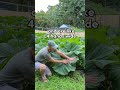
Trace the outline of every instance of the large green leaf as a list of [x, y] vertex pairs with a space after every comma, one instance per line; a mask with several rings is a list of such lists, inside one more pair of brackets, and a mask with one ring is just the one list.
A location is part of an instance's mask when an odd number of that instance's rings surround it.
[[71, 71], [75, 71], [76, 67], [75, 67], [70, 64], [64, 65], [66, 64], [56, 64], [53, 68], [55, 72], [59, 73], [61, 75], [66, 75]]
[[[86, 77], [87, 81], [86, 79], [86, 84], [87, 88], [93, 88], [100, 85], [101, 82], [105, 80], [105, 76], [102, 70], [94, 70], [94, 72], [89, 71], [89, 72], [86, 73]], [[94, 78], [94, 81], [91, 82], [88, 78]]]
[[[68, 64], [55, 64], [55, 66], [53, 66], [54, 71], [61, 75], [67, 75], [69, 72], [74, 71], [75, 71], [76, 67], [76, 62], [80, 59], [76, 56], [80, 54], [80, 49], [79, 45], [78, 45], [74, 43], [67, 43], [65, 44], [64, 45], [64, 50], [62, 47], [61, 51], [63, 51], [67, 56], [72, 57], [76, 57], [76, 60], [72, 62], [71, 62]], [[52, 53], [52, 57], [57, 60], [62, 60], [65, 59], [61, 57], [55, 53]]]
[[[88, 73], [92, 76], [94, 75], [92, 74], [96, 71], [97, 71], [96, 73], [97, 75], [93, 77], [97, 78], [96, 81], [98, 83], [92, 83], [92, 82], [87, 84], [87, 87], [90, 88], [94, 88], [100, 85], [101, 84], [102, 84], [101, 82], [105, 80], [104, 66], [105, 68], [106, 66], [116, 62], [116, 61], [111, 60], [110, 57], [113, 55], [114, 49], [108, 46], [101, 44], [94, 40], [88, 40], [87, 43], [86, 52], [87, 50], [86, 57], [86, 73]], [[98, 79], [101, 77], [102, 74], [102, 77], [104, 77], [104, 79], [101, 78], [101, 80]], [[101, 73], [100, 75], [99, 73], [100, 71]]]
[[113, 90], [120, 90], [120, 62], [116, 64], [112, 64], [107, 70], [108, 76], [110, 81], [112, 81]]

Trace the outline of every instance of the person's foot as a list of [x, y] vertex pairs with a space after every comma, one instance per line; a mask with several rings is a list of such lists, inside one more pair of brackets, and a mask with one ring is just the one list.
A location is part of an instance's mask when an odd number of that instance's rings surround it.
[[43, 79], [40, 81], [47, 83], [48, 81], [48, 79]]
[[39, 79], [43, 82], [48, 82], [48, 79], [46, 77], [42, 77]]

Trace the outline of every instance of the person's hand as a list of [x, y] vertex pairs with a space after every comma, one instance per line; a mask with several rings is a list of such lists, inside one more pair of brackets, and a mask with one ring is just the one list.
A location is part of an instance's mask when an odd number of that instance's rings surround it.
[[67, 60], [63, 60], [62, 63], [64, 64], [68, 64], [70, 62]]
[[77, 58], [70, 58], [67, 60], [73, 61]]

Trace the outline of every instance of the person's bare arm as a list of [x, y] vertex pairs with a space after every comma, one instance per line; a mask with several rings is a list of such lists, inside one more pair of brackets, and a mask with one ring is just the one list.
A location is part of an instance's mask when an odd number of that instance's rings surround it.
[[56, 53], [63, 57], [64, 58], [68, 59], [69, 60], [74, 60], [74, 58], [71, 58], [64, 54], [64, 53], [57, 50]]
[[51, 62], [56, 63], [60, 63], [67, 64], [69, 62], [66, 60], [55, 60], [55, 59], [51, 57], [49, 60]]

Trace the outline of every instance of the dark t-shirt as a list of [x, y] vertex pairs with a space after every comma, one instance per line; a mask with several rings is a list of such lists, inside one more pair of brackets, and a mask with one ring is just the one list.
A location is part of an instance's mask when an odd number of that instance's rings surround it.
[[32, 57], [32, 52], [31, 54], [30, 48], [29, 48], [25, 50], [20, 52], [17, 54], [12, 58], [11, 59], [6, 65], [0, 72], [0, 84], [7, 84], [19, 89], [20, 89], [23, 83], [23, 82], [25, 79], [31, 81], [31, 83], [34, 82], [34, 57]]

